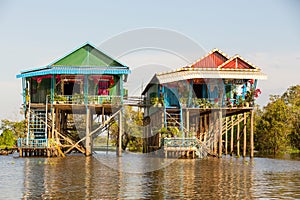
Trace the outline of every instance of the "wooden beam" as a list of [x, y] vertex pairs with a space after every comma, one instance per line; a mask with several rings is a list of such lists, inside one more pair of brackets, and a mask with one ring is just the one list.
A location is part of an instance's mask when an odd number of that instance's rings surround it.
[[123, 133], [122, 120], [123, 115], [122, 117], [122, 112], [120, 109], [119, 114], [119, 130], [118, 145], [117, 152], [117, 156], [121, 157], [122, 155], [122, 137]]
[[251, 113], [251, 120], [250, 125], [251, 123], [250, 128], [250, 158], [253, 158], [254, 156], [254, 126], [253, 128], [254, 124], [254, 111], [252, 108]]
[[234, 126], [233, 122], [234, 124], [233, 116], [231, 116], [231, 134], [230, 149], [230, 154], [233, 155], [234, 147], [233, 143], [234, 139]]
[[219, 126], [218, 124], [216, 125], [217, 120], [218, 122], [217, 112], [215, 111], [213, 111], [213, 123], [211, 125], [213, 129], [214, 133], [214, 143], [213, 141], [214, 145], [213, 143], [214, 151], [213, 149], [214, 155], [217, 155], [218, 142], [218, 138], [217, 140], [219, 133], [218, 135], [218, 131], [217, 127]]
[[225, 155], [227, 155], [228, 151], [228, 119], [229, 118], [225, 117]]
[[187, 137], [187, 135], [186, 135], [188, 131], [189, 133], [190, 129], [190, 119], [189, 110], [190, 109], [186, 108], [186, 128], [187, 132], [184, 133], [184, 137]]
[[243, 135], [244, 140], [243, 143], [243, 157], [246, 157], [246, 138], [247, 134], [246, 131], [247, 117], [246, 112], [244, 112], [244, 120]]
[[92, 140], [91, 142], [92, 138], [91, 140], [92, 136], [90, 134], [89, 136], [90, 130], [90, 119], [91, 121], [90, 116], [90, 110], [87, 106], [86, 111], [86, 138], [85, 142], [86, 152], [85, 151], [86, 156], [90, 156], [92, 151]]
[[52, 133], [51, 134], [51, 138], [54, 139], [54, 135], [55, 125], [55, 121], [54, 117], [55, 109], [56, 108], [52, 107], [51, 112], [52, 122], [51, 127]]
[[222, 157], [222, 111], [220, 108], [219, 113], [219, 140], [218, 138], [219, 144], [219, 151], [218, 156], [221, 157]]
[[208, 122], [207, 117], [208, 119], [208, 114], [207, 114], [205, 115], [204, 116], [204, 135], [203, 142], [206, 143], [206, 140], [208, 132]]
[[237, 118], [237, 122], [238, 120], [237, 127], [237, 155], [239, 158], [240, 154], [240, 116], [238, 113]]

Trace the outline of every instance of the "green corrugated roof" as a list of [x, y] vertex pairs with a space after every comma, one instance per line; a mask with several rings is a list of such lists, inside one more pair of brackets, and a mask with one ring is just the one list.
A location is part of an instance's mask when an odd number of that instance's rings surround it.
[[94, 74], [106, 74], [104, 73], [113, 74], [126, 74], [126, 75], [130, 73], [129, 67], [122, 64], [105, 54], [100, 51], [93, 46], [88, 43], [70, 53], [58, 60], [53, 63], [43, 67], [22, 71], [21, 70], [21, 74], [17, 75], [17, 78], [37, 76], [49, 74]]
[[100, 51], [91, 45], [89, 44], [85, 44], [85, 45], [69, 54], [50, 65], [53, 66], [78, 66], [82, 67], [87, 66], [124, 66], [118, 62]]

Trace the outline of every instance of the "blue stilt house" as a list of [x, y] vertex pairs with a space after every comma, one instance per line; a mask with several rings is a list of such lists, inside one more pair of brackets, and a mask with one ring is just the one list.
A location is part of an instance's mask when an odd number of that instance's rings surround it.
[[[130, 72], [129, 68], [99, 50], [93, 45], [87, 43], [82, 46], [52, 63], [46, 66], [24, 71], [16, 76], [22, 79], [23, 107], [24, 107], [26, 123], [26, 138], [20, 138], [18, 141], [18, 146], [20, 150], [20, 155], [38, 154], [53, 154], [49, 150], [56, 149], [65, 150], [74, 145], [79, 140], [69, 137], [70, 127], [73, 119], [69, 116], [76, 113], [83, 113], [91, 116], [85, 120], [89, 122], [93, 114], [98, 115], [109, 116], [112, 112], [112, 108], [122, 105], [124, 95], [126, 91], [123, 86]], [[80, 143], [74, 146], [83, 153], [90, 154], [90, 148], [87, 152], [86, 147]], [[87, 122], [87, 130], [91, 123]]]

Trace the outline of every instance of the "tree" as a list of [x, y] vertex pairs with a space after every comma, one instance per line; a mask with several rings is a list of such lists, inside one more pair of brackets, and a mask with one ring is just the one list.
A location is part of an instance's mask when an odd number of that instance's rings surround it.
[[288, 108], [284, 101], [278, 96], [271, 96], [270, 98], [271, 102], [263, 109], [263, 114], [260, 119], [261, 120], [257, 123], [258, 139], [258, 150], [271, 151], [276, 154], [278, 151], [282, 151], [287, 148], [288, 142], [287, 137], [290, 132], [290, 126], [288, 122], [289, 118], [288, 112]]
[[286, 151], [293, 149], [300, 149], [300, 133], [299, 129], [300, 125], [300, 85], [290, 87], [282, 96], [276, 95], [270, 95], [270, 102], [263, 109], [256, 112], [257, 119], [256, 120], [256, 148], [261, 151], [264, 151], [276, 153]]
[[11, 147], [15, 145], [16, 143], [17, 138], [22, 137], [24, 136], [25, 132], [25, 120], [16, 122], [5, 119], [0, 121], [2, 122], [1, 123], [0, 130], [2, 130], [2, 134], [0, 136], [0, 146], [3, 147]]
[[[139, 110], [135, 110], [130, 106], [125, 106], [123, 112], [123, 123], [124, 127], [123, 128], [124, 132], [122, 136], [122, 148], [124, 151], [127, 147], [128, 151], [141, 152], [143, 147], [143, 141], [142, 137], [143, 131], [143, 113]], [[110, 129], [110, 133], [112, 142], [116, 145], [117, 145], [118, 141], [119, 129], [118, 124], [119, 123], [115, 122], [111, 125]]]
[[291, 134], [289, 136], [290, 141], [293, 148], [300, 150], [300, 85], [295, 85], [297, 86], [291, 86], [282, 96], [282, 97], [285, 102], [289, 107], [290, 122], [292, 126]]

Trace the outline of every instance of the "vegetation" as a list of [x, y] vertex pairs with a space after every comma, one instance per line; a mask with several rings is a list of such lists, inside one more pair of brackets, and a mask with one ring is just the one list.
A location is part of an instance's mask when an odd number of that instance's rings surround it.
[[0, 136], [0, 148], [10, 148], [14, 146], [16, 146], [17, 138], [20, 137], [24, 136], [25, 128], [25, 121], [23, 121], [15, 122], [5, 119], [1, 121], [0, 131], [1, 129], [2, 133]]
[[297, 150], [300, 151], [300, 85], [296, 85], [289, 88], [282, 96], [274, 95], [270, 95], [270, 101], [263, 109], [256, 112], [256, 149], [260, 151], [272, 153], [289, 152]]
[[[124, 150], [126, 149], [130, 151], [137, 152], [142, 152], [143, 148], [143, 140], [142, 136], [143, 132], [143, 113], [139, 110], [135, 110], [130, 106], [124, 108], [123, 113], [123, 127], [124, 133], [122, 137], [122, 149]], [[110, 128], [110, 136], [113, 144], [117, 146], [119, 128], [118, 127], [118, 122], [114, 122]]]

